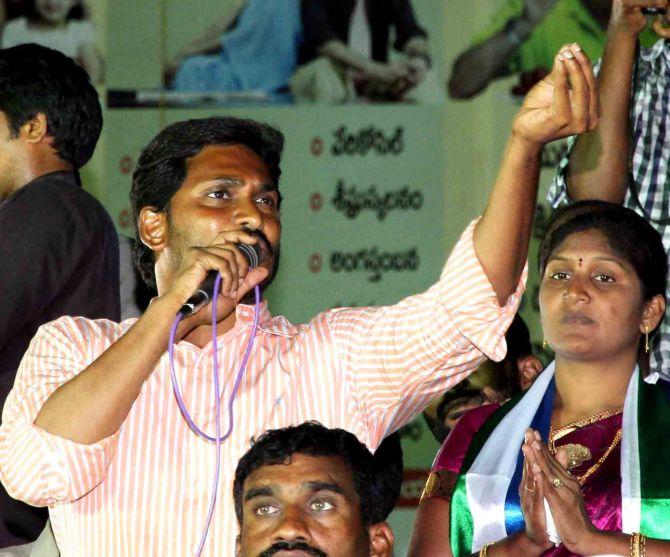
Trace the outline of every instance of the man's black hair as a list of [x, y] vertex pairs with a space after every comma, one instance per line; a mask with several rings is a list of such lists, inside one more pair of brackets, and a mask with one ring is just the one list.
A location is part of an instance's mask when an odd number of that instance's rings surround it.
[[507, 331], [505, 336], [507, 347], [507, 352], [505, 360], [510, 360], [515, 366], [518, 359], [526, 356], [533, 355], [532, 345], [530, 337], [530, 333], [526, 324], [522, 317], [517, 313], [512, 321]]
[[92, 156], [102, 128], [102, 113], [97, 93], [90, 81], [88, 74], [70, 58], [55, 50], [34, 44], [26, 44], [0, 50], [0, 110], [6, 115], [12, 137], [16, 137], [22, 125], [41, 113], [46, 117], [48, 134], [53, 140], [53, 146], [59, 157], [77, 169], [81, 168]]
[[289, 464], [293, 455], [298, 454], [319, 457], [341, 457], [351, 471], [353, 484], [360, 501], [360, 513], [363, 527], [385, 521], [393, 508], [400, 492], [400, 484], [402, 477], [402, 454], [397, 437], [386, 445], [380, 446], [381, 452], [379, 456], [373, 456], [366, 446], [351, 433], [339, 428], [330, 429], [316, 422], [307, 422], [300, 425], [267, 431], [259, 438], [239, 461], [236, 469], [233, 490], [236, 514], [240, 525], [243, 521], [243, 492], [245, 479], [256, 470], [264, 466], [283, 464]]
[[261, 122], [231, 117], [213, 117], [204, 119], [194, 119], [175, 123], [162, 130], [142, 151], [133, 175], [130, 199], [136, 230], [134, 261], [144, 281], [155, 289], [154, 262], [153, 252], [143, 244], [139, 236], [138, 221], [141, 208], [151, 207], [159, 211], [169, 211], [170, 200], [181, 187], [186, 175], [186, 159], [196, 156], [205, 146], [239, 144], [248, 147], [263, 160], [274, 183], [278, 189], [281, 172], [280, 163], [285, 139], [279, 130]]
[[403, 453], [400, 433], [396, 431], [384, 439], [374, 454], [376, 503], [371, 522], [372, 524], [386, 521], [388, 517], [395, 507], [400, 496], [403, 476]]

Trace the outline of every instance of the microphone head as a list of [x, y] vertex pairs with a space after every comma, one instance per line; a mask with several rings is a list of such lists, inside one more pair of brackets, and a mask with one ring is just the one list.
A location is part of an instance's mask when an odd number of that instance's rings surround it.
[[246, 244], [240, 243], [237, 247], [247, 260], [250, 268], [254, 268], [259, 266], [260, 261], [260, 248], [257, 244], [253, 245]]

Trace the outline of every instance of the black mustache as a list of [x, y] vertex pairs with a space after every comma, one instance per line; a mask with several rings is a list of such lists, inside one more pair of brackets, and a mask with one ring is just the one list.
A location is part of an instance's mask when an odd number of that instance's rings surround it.
[[274, 251], [272, 246], [265, 233], [260, 230], [251, 230], [246, 228], [242, 228], [242, 231], [258, 239], [261, 252], [261, 258], [264, 258], [266, 256], [274, 257]]
[[258, 557], [270, 557], [281, 551], [287, 551], [296, 550], [305, 552], [315, 557], [327, 557], [326, 553], [303, 542], [277, 542], [262, 552]]

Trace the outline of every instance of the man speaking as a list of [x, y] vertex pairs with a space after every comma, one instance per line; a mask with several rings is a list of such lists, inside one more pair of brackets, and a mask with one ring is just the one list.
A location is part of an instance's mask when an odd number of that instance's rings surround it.
[[[62, 556], [129, 556], [198, 554], [218, 556], [235, 554], [236, 519], [231, 490], [236, 462], [249, 448], [251, 438], [265, 431], [313, 420], [352, 432], [373, 451], [387, 435], [415, 416], [434, 396], [464, 378], [487, 356], [501, 360], [505, 351], [503, 335], [516, 310], [523, 288], [522, 277], [535, 203], [541, 149], [545, 142], [594, 127], [596, 106], [591, 69], [572, 59], [558, 58], [553, 75], [530, 95], [518, 116], [484, 217], [467, 228], [451, 255], [438, 282], [427, 291], [389, 307], [337, 309], [321, 313], [305, 325], [293, 325], [282, 317], [273, 317], [264, 303], [260, 305], [257, 327], [252, 331], [254, 309], [245, 303], [251, 290], [271, 281], [279, 253], [280, 228], [279, 162], [284, 138], [273, 128], [247, 120], [219, 118], [181, 122], [165, 128], [143, 151], [134, 174], [131, 196], [141, 248], [138, 259], [145, 277], [156, 282], [159, 295], [138, 320], [117, 323], [64, 317], [41, 328], [24, 358], [0, 426], [0, 478], [12, 495], [35, 505], [49, 506], [54, 532]], [[184, 319], [173, 333], [175, 349], [165, 352], [175, 315], [212, 269], [221, 273], [222, 284], [213, 324], [210, 305]], [[224, 396], [220, 420], [233, 431], [217, 455], [216, 444], [196, 435], [177, 405], [170, 377], [171, 368], [192, 422], [210, 436], [215, 436], [217, 404], [212, 376], [214, 333]], [[251, 269], [238, 244], [258, 245], [261, 265]], [[218, 471], [219, 498], [208, 521], [214, 469]], [[256, 340], [248, 358], [244, 356], [251, 332]], [[247, 364], [237, 386], [238, 369]]]

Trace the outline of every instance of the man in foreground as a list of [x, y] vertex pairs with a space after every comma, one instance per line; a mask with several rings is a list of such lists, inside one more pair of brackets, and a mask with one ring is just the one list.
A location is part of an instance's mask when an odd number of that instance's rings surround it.
[[[233, 492], [240, 533], [238, 537], [236, 556], [241, 557], [267, 557], [281, 551], [301, 551], [317, 557], [391, 556], [393, 552], [393, 533], [386, 522], [385, 501], [377, 486], [391, 487], [384, 476], [393, 463], [386, 463], [389, 467], [375, 466], [373, 455], [354, 435], [341, 429], [328, 429], [314, 421], [297, 426], [265, 432], [239, 461], [236, 471]], [[394, 475], [395, 491], [399, 492], [401, 475]]]
[[[224, 392], [231, 396], [251, 331], [252, 308], [243, 303], [254, 287], [268, 284], [278, 263], [280, 228], [279, 163], [283, 139], [277, 130], [252, 121], [229, 118], [214, 118], [176, 123], [162, 131], [143, 151], [134, 174], [131, 196], [141, 248], [137, 258], [146, 278], [156, 282], [159, 294], [139, 320], [116, 324], [66, 317], [41, 328], [24, 359], [0, 426], [0, 479], [14, 496], [35, 505], [48, 505], [61, 555], [115, 555], [194, 554], [207, 520], [211, 474], [216, 462], [215, 445], [194, 435], [176, 404], [170, 380], [171, 361], [190, 415], [211, 437], [215, 429], [212, 336], [215, 332]], [[589, 61], [566, 55], [558, 59], [551, 79], [537, 88], [519, 113], [487, 208], [481, 219], [466, 228], [436, 284], [427, 291], [388, 307], [336, 309], [322, 313], [305, 325], [293, 325], [284, 318], [271, 316], [265, 304], [261, 304], [255, 342], [237, 393], [221, 420], [233, 424], [232, 435], [223, 442], [220, 483], [223, 493], [230, 493], [235, 465], [249, 447], [249, 440], [265, 431], [312, 420], [351, 431], [373, 451], [388, 434], [405, 424], [436, 396], [467, 376], [486, 356], [499, 361], [505, 354], [503, 335], [518, 306], [537, 189], [541, 148], [547, 141], [593, 128], [597, 120], [595, 91]], [[212, 269], [223, 276], [213, 323], [210, 305], [182, 321], [176, 332], [173, 359], [165, 351], [176, 314]], [[203, 554], [224, 556], [235, 551], [234, 506], [230, 497], [218, 497]], [[259, 245], [261, 264], [251, 270], [238, 247], [239, 243]]]

